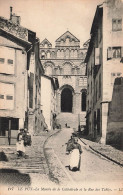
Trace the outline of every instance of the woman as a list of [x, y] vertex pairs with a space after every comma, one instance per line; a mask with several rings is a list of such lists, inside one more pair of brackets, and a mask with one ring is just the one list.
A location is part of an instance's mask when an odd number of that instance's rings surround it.
[[70, 170], [75, 171], [76, 170], [80, 170], [81, 156], [82, 151], [81, 146], [78, 142], [78, 138], [76, 137], [75, 136], [74, 141], [71, 147], [71, 151], [70, 155], [71, 153], [70, 160], [70, 167], [69, 165]]
[[25, 151], [24, 140], [24, 136], [23, 132], [24, 134], [24, 129], [20, 129], [20, 132], [18, 133], [16, 146], [17, 148], [17, 155], [20, 156], [25, 156]]

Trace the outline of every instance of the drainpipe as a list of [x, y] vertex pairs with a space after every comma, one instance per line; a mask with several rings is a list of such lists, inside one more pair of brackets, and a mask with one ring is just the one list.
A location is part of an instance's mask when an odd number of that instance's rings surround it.
[[10, 146], [11, 143], [11, 119], [9, 119], [9, 123], [8, 136], [8, 142]]
[[10, 7], [10, 20], [12, 20], [12, 11], [13, 7]]

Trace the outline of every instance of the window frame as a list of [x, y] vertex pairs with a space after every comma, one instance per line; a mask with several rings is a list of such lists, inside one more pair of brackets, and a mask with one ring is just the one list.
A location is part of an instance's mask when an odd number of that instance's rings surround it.
[[[112, 31], [115, 31], [113, 32], [118, 31], [122, 31], [122, 18], [113, 18], [112, 21]], [[120, 20], [120, 26], [118, 23]], [[114, 23], [115, 21], [115, 25]]]

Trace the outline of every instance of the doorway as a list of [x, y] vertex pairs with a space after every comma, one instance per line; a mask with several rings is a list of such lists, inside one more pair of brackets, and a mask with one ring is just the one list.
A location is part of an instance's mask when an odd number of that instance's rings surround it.
[[62, 90], [61, 97], [61, 112], [70, 112], [71, 114], [72, 110], [73, 98], [72, 92], [69, 88], [65, 88]]

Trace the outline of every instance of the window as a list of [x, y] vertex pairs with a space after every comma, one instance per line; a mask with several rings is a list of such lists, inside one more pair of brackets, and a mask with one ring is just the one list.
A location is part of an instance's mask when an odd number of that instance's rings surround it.
[[15, 49], [2, 46], [0, 46], [0, 73], [5, 74], [14, 74], [15, 70]]
[[66, 45], [69, 45], [69, 41], [70, 42], [69, 38], [66, 38]]
[[111, 50], [113, 50], [113, 58], [120, 58], [121, 56], [121, 48], [119, 47], [115, 47]]
[[0, 98], [0, 109], [4, 109], [13, 110], [14, 108], [14, 84], [4, 83], [0, 82], [0, 93], [1, 91]]
[[5, 61], [5, 59], [4, 58], [0, 58], [0, 62], [2, 65]]
[[8, 60], [8, 64], [13, 64], [13, 60], [9, 59]]
[[83, 86], [87, 86], [87, 78], [83, 77], [80, 77], [79, 80], [79, 86], [82, 87]]
[[107, 60], [109, 60], [113, 58], [121, 58], [121, 47], [109, 47], [107, 51]]
[[44, 48], [48, 48], [47, 42], [46, 44], [45, 42]]
[[112, 31], [121, 31], [122, 29], [122, 19], [113, 19], [112, 22]]
[[69, 49], [66, 49], [66, 53], [64, 54], [66, 54], [66, 58], [69, 58], [70, 54], [70, 53]]
[[41, 54], [41, 59], [45, 59], [45, 52], [42, 51]]
[[53, 73], [52, 67], [49, 65], [45, 68], [45, 71], [46, 75], [52, 75]]
[[60, 58], [61, 56], [61, 52], [58, 48], [57, 54], [57, 58]]
[[0, 99], [4, 99], [4, 95], [0, 94]]
[[6, 98], [8, 100], [13, 100], [13, 96], [7, 95]]
[[74, 57], [77, 58], [78, 56], [78, 51], [76, 50], [74, 50]]
[[50, 52], [48, 50], [47, 55], [48, 60], [50, 57]]

